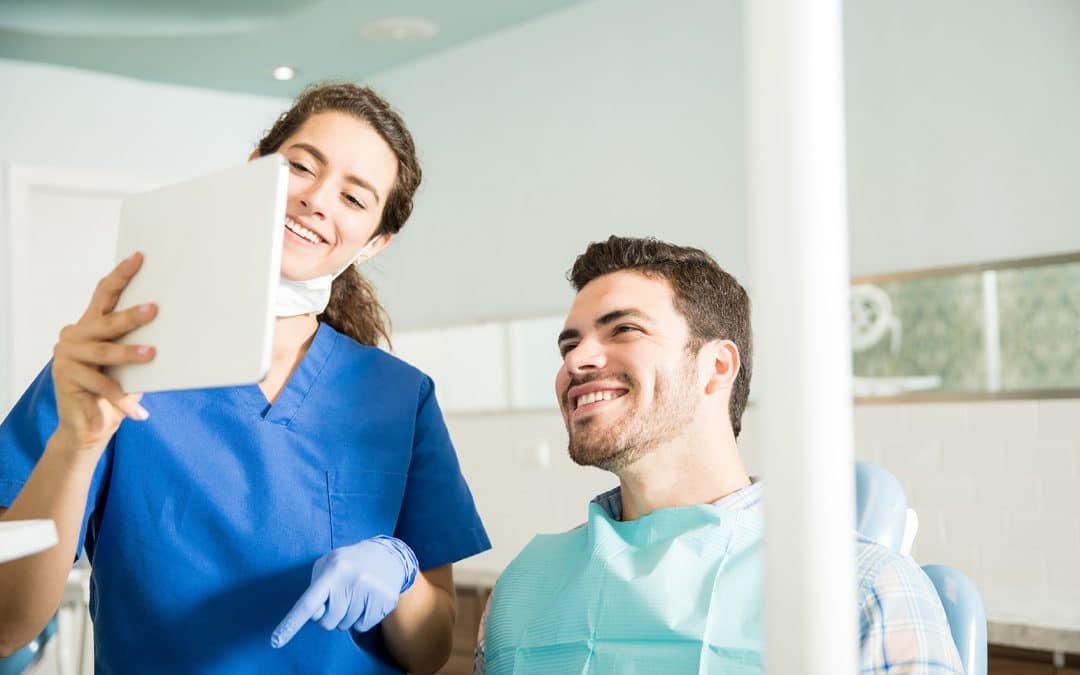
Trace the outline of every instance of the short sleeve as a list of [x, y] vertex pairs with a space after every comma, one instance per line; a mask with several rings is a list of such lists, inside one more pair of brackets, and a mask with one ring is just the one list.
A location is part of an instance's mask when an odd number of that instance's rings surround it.
[[962, 675], [963, 671], [944, 611], [936, 591], [923, 571], [910, 558], [894, 555], [888, 559], [860, 600], [861, 660], [860, 674], [916, 675]]
[[394, 535], [413, 548], [422, 569], [429, 569], [457, 561], [489, 549], [491, 545], [480, 519], [471, 493], [466, 483], [435, 395], [434, 384], [428, 377], [424, 377], [419, 388], [417, 415], [414, 430], [412, 453], [402, 506]]
[[[58, 421], [51, 371], [51, 360], [37, 376], [0, 425], [0, 506], [10, 507], [22, 489], [43, 452], [47, 442], [54, 432]], [[101, 494], [101, 487], [107, 461], [101, 461], [96, 469], [90, 488], [87, 508], [84, 514], [77, 551], [82, 551], [89, 519]], [[111, 444], [104, 456], [111, 456]]]

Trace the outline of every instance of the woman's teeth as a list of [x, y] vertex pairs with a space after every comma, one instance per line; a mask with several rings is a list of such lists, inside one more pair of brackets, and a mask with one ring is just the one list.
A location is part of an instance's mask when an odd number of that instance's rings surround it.
[[301, 225], [292, 219], [287, 217], [285, 221], [285, 227], [302, 238], [314, 244], [318, 244], [323, 243], [324, 240], [315, 232]]
[[591, 393], [578, 397], [575, 408], [581, 408], [582, 406], [602, 400], [610, 400], [619, 396], [618, 393], [608, 390]]

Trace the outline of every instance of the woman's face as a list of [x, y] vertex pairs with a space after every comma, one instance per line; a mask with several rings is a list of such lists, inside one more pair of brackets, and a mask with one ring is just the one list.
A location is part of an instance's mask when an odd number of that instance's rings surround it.
[[[339, 272], [354, 261], [378, 228], [388, 195], [396, 180], [398, 160], [387, 142], [366, 122], [349, 114], [338, 112], [326, 112], [313, 115], [291, 136], [286, 139], [278, 150], [291, 165], [281, 270], [282, 277], [293, 280], [308, 280]], [[363, 259], [368, 259], [389, 243], [390, 236], [381, 236], [364, 251]]]

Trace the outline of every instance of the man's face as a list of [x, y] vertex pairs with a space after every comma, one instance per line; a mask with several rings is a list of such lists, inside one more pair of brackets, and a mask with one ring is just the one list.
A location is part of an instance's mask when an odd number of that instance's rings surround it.
[[564, 362], [556, 377], [556, 393], [568, 432], [570, 457], [577, 463], [616, 472], [662, 444], [675, 439], [689, 425], [704, 394], [698, 382], [697, 358], [688, 351], [689, 328], [683, 316], [674, 308], [672, 286], [663, 278], [652, 278], [635, 271], [621, 271], [596, 278], [578, 293], [558, 340]]

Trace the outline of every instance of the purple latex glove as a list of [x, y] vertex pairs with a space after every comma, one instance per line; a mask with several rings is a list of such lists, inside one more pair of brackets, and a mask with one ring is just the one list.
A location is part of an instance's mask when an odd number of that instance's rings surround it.
[[368, 631], [396, 608], [400, 595], [413, 586], [418, 568], [418, 562], [412, 550], [401, 540], [383, 534], [352, 545], [334, 549], [314, 563], [311, 584], [276, 628], [271, 639], [272, 646], [277, 648], [285, 646], [309, 620], [317, 622], [325, 629]]

